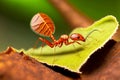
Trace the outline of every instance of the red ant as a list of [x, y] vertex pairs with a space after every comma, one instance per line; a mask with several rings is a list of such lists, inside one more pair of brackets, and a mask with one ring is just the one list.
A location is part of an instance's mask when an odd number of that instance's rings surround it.
[[[62, 47], [63, 44], [68, 45], [75, 43], [81, 44], [78, 42], [81, 41], [85, 42], [88, 36], [94, 31], [96, 31], [96, 29], [90, 32], [86, 37], [85, 39], [81, 34], [77, 33], [74, 33], [69, 36], [66, 34], [61, 35], [59, 39], [57, 40], [55, 39], [53, 35], [54, 33], [55, 28], [54, 25], [53, 21], [45, 14], [43, 13], [39, 13], [37, 14], [32, 18], [31, 23], [31, 27], [33, 31], [41, 35], [50, 37], [53, 41], [54, 42], [51, 42], [41, 37], [39, 37], [39, 40], [45, 43], [52, 48], [58, 46], [58, 47]], [[71, 41], [68, 40], [71, 39]]]

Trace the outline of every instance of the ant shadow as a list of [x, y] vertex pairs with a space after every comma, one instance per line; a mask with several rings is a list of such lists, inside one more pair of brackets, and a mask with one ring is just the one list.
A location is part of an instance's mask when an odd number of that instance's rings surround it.
[[[64, 68], [65, 67], [60, 67], [56, 65], [52, 66], [45, 63], [42, 63], [42, 64], [51, 69], [55, 71], [56, 72], [60, 73], [65, 76], [72, 78], [75, 80], [79, 79], [80, 77], [81, 79], [80, 73], [73, 72], [69, 70]], [[85, 47], [72, 47], [75, 49], [71, 50], [69, 50], [58, 52], [53, 53], [55, 54], [51, 53], [44, 53], [40, 54], [36, 53], [38, 54], [34, 54], [32, 55], [39, 56], [47, 56], [45, 57], [50, 56], [48, 57], [52, 56], [50, 57], [57, 56], [61, 56], [62, 54], [62, 56], [71, 54], [75, 54], [73, 53], [77, 54], [77, 52], [79, 52], [85, 49], [83, 48]], [[67, 46], [66, 45], [66, 47], [67, 47]]]
[[[61, 56], [71, 54], [84, 50], [84, 47], [76, 47], [72, 50], [66, 50], [58, 52], [54, 52], [44, 53], [39, 54], [41, 53], [37, 54], [39, 53], [35, 53], [31, 55], [40, 56], [50, 56], [48, 57], [53, 56], [59, 56], [63, 55]], [[67, 46], [66, 45], [66, 47], [67, 47]]]

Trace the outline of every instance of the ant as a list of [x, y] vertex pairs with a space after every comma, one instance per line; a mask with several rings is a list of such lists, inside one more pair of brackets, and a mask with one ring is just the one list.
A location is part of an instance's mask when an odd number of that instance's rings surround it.
[[[62, 47], [63, 44], [68, 45], [75, 43], [81, 44], [80, 43], [79, 41], [83, 41], [84, 43], [88, 37], [92, 32], [97, 31], [96, 29], [92, 31], [84, 38], [81, 34], [77, 33], [74, 33], [69, 36], [70, 35], [65, 34], [61, 35], [59, 39], [57, 40], [55, 39], [53, 35], [55, 30], [55, 27], [53, 22], [50, 18], [50, 17], [43, 13], [36, 13], [38, 14], [34, 15], [31, 21], [30, 26], [31, 24], [31, 29], [36, 33], [41, 35], [46, 36], [51, 38], [53, 42], [51, 42], [41, 37], [38, 38], [39, 40], [45, 43], [50, 47], [52, 48], [58, 46], [58, 47]], [[71, 41], [68, 40], [71, 39]]]

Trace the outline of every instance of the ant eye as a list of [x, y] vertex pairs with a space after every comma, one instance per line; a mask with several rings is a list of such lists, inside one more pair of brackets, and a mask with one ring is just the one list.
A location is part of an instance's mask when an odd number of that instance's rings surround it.
[[81, 37], [77, 36], [77, 40], [78, 39]]

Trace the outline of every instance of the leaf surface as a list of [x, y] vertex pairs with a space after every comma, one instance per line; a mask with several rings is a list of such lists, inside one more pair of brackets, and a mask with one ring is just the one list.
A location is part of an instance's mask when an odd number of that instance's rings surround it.
[[115, 17], [111, 15], [109, 15], [97, 21], [92, 25], [87, 28], [78, 28], [73, 30], [70, 34], [75, 33], [79, 33], [85, 37], [92, 31], [94, 30], [98, 30], [96, 31], [95, 31], [89, 35], [85, 42], [79, 42], [82, 44], [80, 45], [76, 43], [66, 46], [64, 44], [61, 48], [55, 47], [57, 48], [51, 48], [48, 46], [46, 46], [41, 49], [41, 47], [36, 49], [32, 49], [32, 48], [26, 51], [24, 50], [25, 53], [30, 56], [43, 63], [47, 63], [49, 65], [56, 65], [62, 67], [63, 67], [70, 70], [70, 71], [77, 72], [79, 73], [80, 71], [79, 70], [82, 66], [95, 51], [104, 46], [105, 43], [110, 39], [111, 39], [111, 38], [116, 31], [118, 27], [118, 23]]

